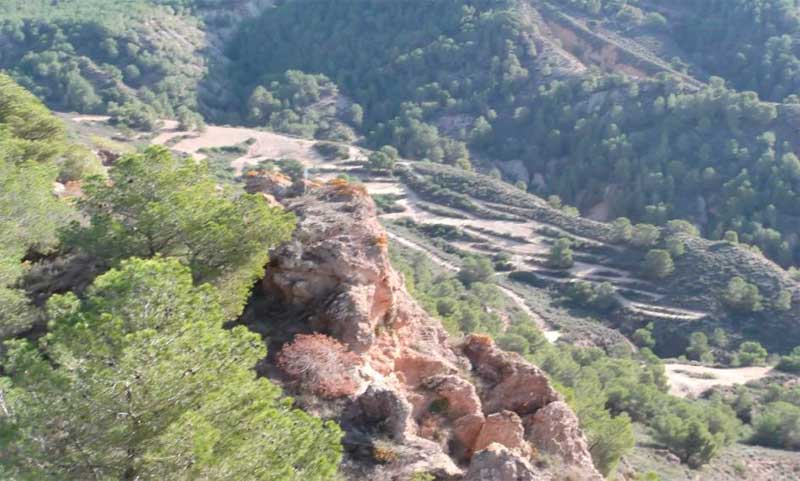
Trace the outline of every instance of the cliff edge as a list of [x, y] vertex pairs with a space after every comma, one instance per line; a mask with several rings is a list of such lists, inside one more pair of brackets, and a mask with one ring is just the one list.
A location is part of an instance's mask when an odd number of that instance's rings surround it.
[[489, 481], [603, 480], [594, 467], [576, 416], [552, 386], [544, 373], [516, 354], [500, 351], [488, 337], [473, 335], [457, 343], [450, 339], [438, 320], [428, 315], [407, 293], [402, 276], [390, 266], [387, 234], [377, 220], [375, 205], [362, 187], [337, 179], [327, 183], [307, 182], [291, 185], [284, 178], [265, 175], [248, 181], [248, 191], [265, 193], [298, 216], [298, 226], [291, 241], [273, 251], [263, 285], [272, 313], [280, 309], [291, 329], [276, 329], [267, 371], [296, 396], [296, 403], [310, 412], [337, 420], [346, 432], [343, 474], [353, 480], [407, 480], [424, 472], [441, 480]]

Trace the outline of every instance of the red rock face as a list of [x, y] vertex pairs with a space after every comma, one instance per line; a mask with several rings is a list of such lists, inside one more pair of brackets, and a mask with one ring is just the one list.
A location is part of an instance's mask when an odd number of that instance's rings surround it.
[[530, 455], [530, 448], [524, 438], [524, 430], [522, 421], [518, 415], [511, 411], [502, 411], [488, 416], [472, 448], [473, 452], [478, 452], [486, 448], [493, 443], [498, 443], [525, 456]]
[[509, 410], [521, 415], [530, 414], [552, 402], [561, 400], [561, 396], [551, 387], [548, 379], [543, 371], [527, 362], [519, 355], [500, 350], [492, 343], [487, 343], [482, 336], [469, 336], [466, 341], [463, 350], [477, 372], [489, 385], [484, 391], [484, 409], [489, 412]]
[[[439, 321], [426, 314], [407, 292], [402, 277], [390, 267], [385, 230], [378, 223], [373, 202], [362, 190], [339, 181], [324, 185], [308, 182], [302, 188], [271, 180], [282, 193], [274, 196], [299, 217], [293, 240], [273, 252], [263, 285], [268, 296], [279, 300], [306, 322], [305, 329], [333, 337], [358, 357], [357, 387], [342, 405], [315, 395], [312, 388], [299, 393], [310, 410], [332, 414], [352, 436], [367, 432], [375, 439], [390, 440], [393, 445], [392, 461], [379, 464], [354, 456], [345, 463], [344, 471], [352, 479], [406, 479], [421, 470], [447, 479], [494, 480], [550, 480], [555, 476], [529, 459], [532, 443], [538, 450], [586, 472], [585, 480], [602, 480], [592, 466], [585, 440], [572, 413], [552, 387], [544, 373], [518, 356], [498, 349], [487, 337], [471, 336], [455, 349]], [[469, 380], [476, 376], [478, 386]], [[293, 197], [291, 192], [304, 192]]]
[[567, 404], [561, 401], [557, 401], [549, 404], [538, 411], [534, 414], [528, 428], [528, 438], [536, 448], [543, 452], [547, 452], [558, 456], [568, 464], [581, 467], [590, 470], [593, 466], [586, 441], [579, 427], [579, 421], [577, 417]]

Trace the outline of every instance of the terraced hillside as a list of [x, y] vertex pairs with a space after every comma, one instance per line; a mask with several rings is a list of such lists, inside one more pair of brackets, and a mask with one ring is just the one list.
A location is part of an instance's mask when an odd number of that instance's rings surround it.
[[[677, 230], [677, 226], [660, 228], [646, 242], [636, 238], [636, 225], [632, 237], [623, 238], [615, 225], [585, 219], [494, 178], [438, 164], [400, 161], [393, 176], [367, 169], [369, 151], [346, 145], [342, 160], [326, 160], [315, 148], [315, 142], [247, 128], [211, 127], [202, 133], [180, 131], [171, 123], [151, 140], [188, 155], [219, 157], [220, 169], [226, 169], [232, 177], [240, 176], [268, 161], [291, 158], [304, 162], [308, 178], [332, 179], [342, 174], [360, 180], [379, 201], [385, 212], [381, 217], [398, 243], [427, 253], [441, 266], [456, 272], [471, 255], [496, 259], [501, 254], [503, 267], [496, 277], [512, 301], [532, 311], [543, 327], [589, 338], [601, 344], [621, 341], [615, 330], [629, 336], [636, 330], [653, 322], [657, 353], [667, 357], [683, 354], [690, 333], [722, 327], [740, 339], [756, 339], [775, 352], [793, 348], [793, 335], [799, 332], [797, 301], [791, 303], [788, 310], [775, 307], [783, 292], [796, 301], [800, 295], [798, 283], [782, 268], [745, 248], [730, 242], [705, 240], [695, 235]], [[757, 287], [762, 298], [760, 311], [739, 310], [726, 301], [725, 293], [730, 281], [738, 276]], [[652, 278], [645, 269], [647, 253], [653, 249], [674, 249], [678, 244], [681, 255], [674, 255], [674, 271], [661, 278]], [[568, 267], [554, 267], [549, 258], [554, 245], [559, 239], [569, 239], [574, 260]], [[600, 307], [575, 294], [576, 285], [588, 290], [611, 286], [610, 301]]]

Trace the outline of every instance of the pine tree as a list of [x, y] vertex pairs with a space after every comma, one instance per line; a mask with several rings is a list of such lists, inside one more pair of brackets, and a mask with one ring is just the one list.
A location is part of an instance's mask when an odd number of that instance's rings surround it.
[[132, 259], [96, 279], [83, 301], [70, 294], [56, 297], [49, 304], [51, 332], [38, 342], [16, 341], [11, 345], [6, 366], [9, 377], [0, 380], [9, 415], [0, 419], [0, 458], [19, 479], [78, 481], [101, 479], [138, 480], [329, 480], [335, 475], [341, 454], [339, 427], [291, 408], [291, 402], [281, 397], [280, 389], [263, 378], [256, 378], [252, 368], [266, 353], [259, 336], [240, 326], [228, 331], [220, 327], [225, 317], [216, 292], [207, 284], [195, 288], [190, 271], [177, 260], [151, 259]]

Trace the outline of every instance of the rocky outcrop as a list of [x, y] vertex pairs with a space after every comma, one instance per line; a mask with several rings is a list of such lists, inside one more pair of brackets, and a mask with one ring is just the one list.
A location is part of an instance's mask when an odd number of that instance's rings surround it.
[[[283, 349], [299, 349], [293, 335], [316, 333], [316, 339], [333, 339], [361, 360], [353, 367], [358, 386], [352, 390], [326, 390], [340, 395], [337, 399], [321, 398], [310, 385], [290, 384], [303, 408], [335, 419], [344, 427], [347, 458], [342, 471], [351, 479], [404, 480], [419, 472], [428, 472], [444, 480], [553, 480], [552, 468], [538, 466], [533, 457], [537, 450], [558, 462], [585, 470], [587, 480], [601, 479], [593, 467], [577, 420], [542, 372], [519, 356], [499, 350], [488, 337], [471, 336], [455, 347], [438, 321], [430, 316], [407, 294], [402, 276], [390, 267], [386, 233], [377, 221], [374, 204], [362, 188], [337, 180], [325, 184], [310, 182], [288, 186], [282, 178], [255, 178], [248, 180], [248, 190], [272, 196], [297, 215], [298, 223], [293, 239], [273, 252], [263, 285], [267, 298], [286, 312], [293, 325], [281, 331]], [[302, 357], [308, 369], [330, 370], [332, 366], [315, 366], [314, 356]], [[327, 379], [319, 376], [304, 376], [304, 379]], [[280, 348], [275, 359], [285, 359]], [[273, 370], [280, 377], [280, 362]]]
[[526, 459], [519, 456], [507, 448], [499, 444], [492, 444], [475, 456], [463, 481], [544, 481], [552, 478], [539, 471]]
[[549, 453], [561, 459], [565, 464], [582, 469], [586, 472], [592, 472], [593, 466], [586, 440], [582, 434], [577, 417], [567, 404], [561, 401], [556, 401], [545, 406], [534, 414], [530, 420], [527, 437], [539, 451]]
[[511, 411], [503, 411], [489, 415], [486, 419], [479, 434], [476, 439], [472, 448], [474, 452], [478, 452], [486, 448], [492, 444], [497, 443], [526, 456], [530, 454], [530, 448], [525, 439], [525, 434], [521, 418], [515, 413]]
[[447, 404], [447, 415], [454, 419], [457, 419], [467, 415], [481, 414], [481, 401], [477, 394], [475, 386], [465, 379], [455, 375], [436, 375], [426, 379], [424, 384], [426, 388], [430, 390], [442, 398]]
[[503, 351], [495, 346], [491, 340], [482, 336], [470, 336], [465, 343], [463, 350], [475, 370], [486, 383], [484, 389], [484, 409], [490, 412], [509, 410], [523, 415], [532, 413], [552, 402], [558, 401], [562, 398], [551, 386], [544, 372], [529, 363], [517, 354]]

